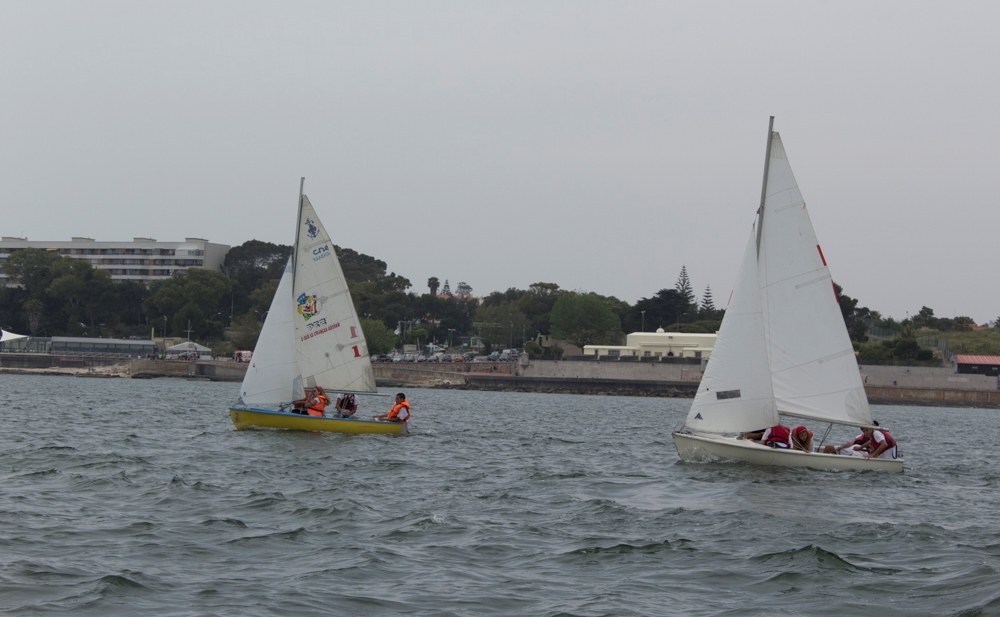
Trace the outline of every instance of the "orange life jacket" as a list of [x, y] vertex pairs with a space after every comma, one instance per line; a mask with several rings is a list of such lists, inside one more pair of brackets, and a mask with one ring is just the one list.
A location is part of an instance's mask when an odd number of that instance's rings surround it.
[[407, 421], [410, 416], [410, 404], [405, 400], [399, 403], [394, 404], [387, 416], [387, 420], [402, 422]]
[[327, 404], [328, 400], [325, 395], [318, 395], [314, 400], [313, 404], [307, 410], [308, 415], [318, 417], [323, 417], [326, 404]]

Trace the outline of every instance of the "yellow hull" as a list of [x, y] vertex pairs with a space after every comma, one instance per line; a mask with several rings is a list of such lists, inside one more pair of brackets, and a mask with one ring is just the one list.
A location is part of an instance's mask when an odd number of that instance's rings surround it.
[[323, 431], [350, 434], [399, 434], [404, 431], [405, 424], [394, 422], [384, 422], [368, 420], [325, 418], [305, 416], [299, 414], [259, 409], [230, 408], [230, 416], [237, 430], [264, 428], [306, 431]]

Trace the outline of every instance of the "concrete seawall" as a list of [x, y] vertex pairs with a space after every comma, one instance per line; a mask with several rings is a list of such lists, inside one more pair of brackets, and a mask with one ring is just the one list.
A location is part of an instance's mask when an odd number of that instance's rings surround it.
[[131, 377], [137, 379], [164, 378], [164, 377], [206, 379], [212, 381], [242, 382], [249, 364], [224, 361], [193, 361], [171, 360], [132, 360], [130, 368]]

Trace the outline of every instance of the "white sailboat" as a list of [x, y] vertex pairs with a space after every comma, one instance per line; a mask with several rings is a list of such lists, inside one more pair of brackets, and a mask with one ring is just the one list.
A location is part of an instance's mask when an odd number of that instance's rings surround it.
[[351, 433], [400, 433], [406, 429], [405, 423], [306, 416], [284, 411], [290, 402], [304, 396], [304, 391], [321, 385], [330, 397], [337, 393], [376, 394], [376, 386], [365, 339], [344, 275], [330, 238], [310, 202], [300, 189], [298, 221], [294, 251], [284, 271], [273, 299], [242, 385], [238, 403], [229, 410], [236, 429], [255, 428], [270, 428]]
[[773, 116], [770, 121], [761, 202], [732, 294], [711, 357], [685, 423], [685, 430], [674, 433], [675, 446], [682, 460], [691, 461], [718, 459], [742, 461], [756, 464], [823, 469], [873, 469], [902, 472], [903, 459], [877, 459], [770, 448], [749, 440], [721, 435], [753, 431], [779, 424], [780, 416], [860, 427], [871, 427], [873, 422], [854, 352], [840, 309], [832, 279], [784, 150], [779, 133], [773, 130]]

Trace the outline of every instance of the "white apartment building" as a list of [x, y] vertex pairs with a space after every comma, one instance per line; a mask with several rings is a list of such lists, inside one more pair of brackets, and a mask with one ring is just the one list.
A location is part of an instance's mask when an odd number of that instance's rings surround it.
[[666, 332], [661, 327], [655, 332], [636, 332], [626, 335], [626, 346], [604, 345], [588, 345], [584, 347], [583, 355], [612, 356], [635, 356], [649, 358], [674, 357], [687, 358], [709, 358], [718, 334]]
[[[137, 237], [130, 242], [97, 241], [91, 238], [74, 237], [69, 241], [30, 241], [26, 238], [4, 236], [0, 241], [0, 264], [4, 263], [12, 253], [27, 248], [35, 248], [53, 252], [68, 257], [87, 260], [95, 268], [108, 270], [113, 281], [133, 280], [148, 284], [153, 281], [167, 279], [175, 273], [190, 268], [201, 268], [219, 271], [230, 246], [211, 243], [201, 238], [186, 238], [184, 242], [159, 242], [154, 239]], [[7, 276], [0, 268], [0, 285], [6, 286], [10, 284]]]

